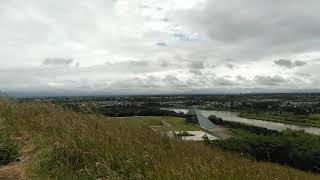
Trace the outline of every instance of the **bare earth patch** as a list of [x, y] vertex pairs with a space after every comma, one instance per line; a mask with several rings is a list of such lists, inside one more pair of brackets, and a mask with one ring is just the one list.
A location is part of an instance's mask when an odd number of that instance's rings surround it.
[[21, 152], [20, 161], [10, 163], [7, 165], [0, 166], [0, 180], [24, 180], [28, 179], [26, 173], [27, 166], [28, 164], [31, 160], [32, 151], [32, 147], [31, 145], [27, 143], [22, 141], [22, 138], [21, 141], [22, 143], [21, 148]]

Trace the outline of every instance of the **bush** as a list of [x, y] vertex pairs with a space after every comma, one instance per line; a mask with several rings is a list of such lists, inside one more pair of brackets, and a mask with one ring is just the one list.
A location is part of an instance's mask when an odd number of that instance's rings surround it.
[[318, 155], [320, 152], [320, 137], [313, 135], [308, 134], [301, 131], [285, 130], [278, 134], [266, 135], [259, 135], [248, 132], [246, 133], [243, 131], [242, 135], [238, 133], [241, 137], [238, 137], [224, 140], [214, 141], [211, 142], [213, 146], [222, 148], [223, 149], [236, 152], [248, 154], [254, 157], [258, 160], [265, 161], [270, 161], [291, 166], [297, 168], [304, 170], [310, 171], [319, 172]]
[[19, 155], [19, 147], [18, 143], [14, 140], [12, 139], [8, 136], [2, 133], [0, 133], [0, 165], [5, 165], [13, 161], [16, 161]]
[[182, 132], [176, 133], [176, 136], [178, 137], [191, 136], [195, 136], [185, 131]]
[[218, 117], [214, 115], [210, 115], [208, 119], [213, 123], [219, 125], [223, 125], [224, 124], [223, 119]]
[[260, 135], [266, 135], [279, 134], [279, 132], [274, 130], [269, 129], [262, 127], [255, 126], [238, 122], [228, 121], [226, 121], [221, 118], [216, 117], [215, 115], [210, 115], [208, 119], [213, 123], [217, 125], [221, 125], [228, 128], [242, 129], [250, 132], [253, 133]]

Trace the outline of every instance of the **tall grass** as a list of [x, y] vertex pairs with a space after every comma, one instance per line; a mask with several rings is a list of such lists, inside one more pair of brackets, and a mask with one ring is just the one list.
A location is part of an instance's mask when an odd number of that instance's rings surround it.
[[34, 163], [30, 163], [29, 177], [37, 179], [95, 179], [99, 178], [106, 179], [208, 179], [320, 179], [320, 177], [315, 175], [290, 168], [268, 163], [261, 163], [250, 160], [237, 155], [210, 148], [203, 143], [185, 142], [168, 138], [157, 133], [142, 125], [133, 126], [124, 119], [112, 118], [107, 118], [99, 116], [80, 114], [65, 110], [52, 104], [34, 103], [24, 103], [18, 104], [0, 100], [0, 110], [1, 126], [10, 133], [22, 132], [28, 135], [35, 149]]
[[5, 165], [11, 162], [16, 161], [17, 161], [19, 154], [19, 144], [12, 138], [2, 132], [0, 132], [0, 165]]

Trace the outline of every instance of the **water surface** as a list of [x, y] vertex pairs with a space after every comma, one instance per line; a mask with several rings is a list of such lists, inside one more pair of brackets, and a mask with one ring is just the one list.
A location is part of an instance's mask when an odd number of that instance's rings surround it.
[[[303, 130], [311, 134], [320, 135], [320, 128], [303, 126], [295, 125], [290, 124], [273, 122], [260, 120], [247, 118], [239, 117], [238, 116], [238, 112], [225, 111], [207, 110], [200, 110], [202, 114], [209, 118], [210, 115], [214, 115], [221, 118], [226, 121], [238, 122], [250, 125], [267, 128], [273, 130], [281, 131], [287, 129], [299, 130]], [[177, 112], [181, 112], [185, 113], [189, 111], [189, 109], [182, 109], [168, 108], [166, 109], [171, 110]]]

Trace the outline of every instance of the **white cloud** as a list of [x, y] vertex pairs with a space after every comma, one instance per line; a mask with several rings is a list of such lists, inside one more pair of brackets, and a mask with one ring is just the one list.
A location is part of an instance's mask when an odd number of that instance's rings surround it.
[[192, 92], [224, 92], [223, 89], [236, 92], [249, 89], [278, 90], [285, 88], [320, 89], [319, 79], [320, 74], [319, 69], [320, 47], [319, 2], [315, 0], [304, 2], [298, 0], [275, 2], [271, 1], [261, 2], [253, 2], [248, 0], [228, 2], [213, 0], [160, 0], [96, 0], [88, 1], [68, 0], [44, 1], [31, 0], [27, 2], [16, 0], [2, 0], [0, 4], [0, 39], [0, 89], [7, 91], [40, 92], [55, 93], [51, 91], [73, 92], [104, 93], [118, 92], [117, 88], [124, 92], [169, 92], [173, 91]]

